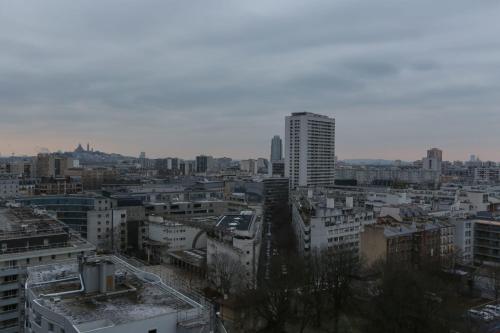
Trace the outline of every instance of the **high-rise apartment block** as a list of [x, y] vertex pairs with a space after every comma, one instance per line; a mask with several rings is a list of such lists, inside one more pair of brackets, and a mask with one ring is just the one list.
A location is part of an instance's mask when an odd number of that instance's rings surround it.
[[327, 116], [305, 112], [293, 113], [286, 117], [286, 139], [285, 176], [290, 179], [291, 189], [300, 186], [321, 186], [334, 184], [335, 172], [335, 119]]

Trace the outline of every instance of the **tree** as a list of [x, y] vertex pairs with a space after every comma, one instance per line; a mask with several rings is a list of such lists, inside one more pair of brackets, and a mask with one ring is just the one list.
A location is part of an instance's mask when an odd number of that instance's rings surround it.
[[452, 279], [448, 273], [438, 270], [433, 266], [414, 269], [383, 263], [379, 267], [381, 275], [375, 290], [375, 294], [369, 302], [367, 316], [366, 331], [372, 332], [397, 333], [405, 332], [420, 333], [449, 332], [452, 324], [459, 322], [461, 313], [454, 313], [454, 305], [458, 303], [456, 289]]
[[262, 280], [258, 288], [248, 290], [242, 294], [241, 299], [247, 304], [249, 309], [257, 316], [265, 320], [266, 326], [263, 332], [285, 332], [285, 326], [293, 316], [293, 307], [294, 297], [300, 285], [302, 277], [302, 267], [300, 259], [284, 256], [282, 257], [274, 256], [271, 261], [269, 278]]
[[[312, 309], [312, 315], [314, 318], [314, 326], [321, 328], [326, 331], [339, 332], [339, 322], [347, 307], [350, 299], [353, 294], [352, 283], [355, 275], [359, 269], [359, 262], [357, 257], [353, 251], [349, 250], [336, 250], [324, 249], [311, 252], [310, 256], [306, 258], [307, 269], [305, 274], [306, 278], [299, 300], [304, 306]], [[324, 325], [325, 320], [322, 319], [326, 316], [332, 319], [334, 323], [328, 323]]]
[[232, 293], [237, 293], [245, 284], [246, 279], [244, 266], [237, 260], [224, 253], [219, 253], [214, 256], [209, 268], [208, 274], [211, 282], [220, 294], [221, 293], [226, 298]]

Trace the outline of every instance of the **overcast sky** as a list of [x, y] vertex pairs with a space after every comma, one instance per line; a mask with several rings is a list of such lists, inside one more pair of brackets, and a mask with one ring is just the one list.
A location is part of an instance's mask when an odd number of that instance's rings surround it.
[[416, 0], [238, 1], [192, 1], [98, 0], [0, 1], [0, 151], [3, 156], [11, 153], [32, 154], [44, 146], [52, 151], [72, 149], [80, 142], [85, 145], [89, 141], [96, 149], [135, 155], [142, 151], [153, 157], [168, 156], [191, 157], [200, 153], [239, 158], [268, 156], [271, 136], [284, 133], [284, 116], [290, 113], [305, 110], [334, 116], [337, 122], [336, 147], [339, 158], [381, 158], [414, 160], [423, 156], [426, 149], [435, 146], [442, 148], [446, 159], [467, 159], [472, 152], [484, 159], [500, 160], [500, 0]]

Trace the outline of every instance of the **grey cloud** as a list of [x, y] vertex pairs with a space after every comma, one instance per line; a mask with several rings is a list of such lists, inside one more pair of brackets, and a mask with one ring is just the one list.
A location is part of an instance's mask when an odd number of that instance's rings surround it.
[[[157, 155], [179, 154], [188, 157], [202, 149], [222, 151], [224, 138], [235, 137], [240, 144], [230, 143], [225, 154], [238, 157], [267, 155], [268, 137], [283, 132], [283, 117], [290, 112], [305, 110], [328, 113], [338, 118], [338, 155], [358, 156], [369, 150], [382, 156], [389, 153], [375, 140], [391, 121], [399, 143], [407, 146], [411, 154], [430, 145], [448, 144], [458, 135], [454, 129], [442, 126], [438, 134], [429, 131], [429, 119], [452, 117], [455, 128], [466, 127], [475, 113], [478, 127], [489, 131], [499, 101], [500, 46], [494, 37], [500, 26], [495, 14], [500, 11], [500, 3], [485, 0], [407, 1], [385, 0], [373, 2], [349, 0], [302, 2], [296, 1], [257, 1], [241, 3], [232, 1], [145, 1], [107, 0], [99, 2], [50, 0], [45, 2], [5, 2], [0, 5], [0, 151], [8, 149], [2, 145], [3, 132], [14, 138], [35, 129], [48, 129], [53, 124], [68, 126], [66, 141], [96, 139], [118, 148], [123, 141]], [[168, 144], [182, 136], [182, 147]], [[481, 131], [475, 129], [470, 134], [482, 138]], [[22, 146], [18, 150], [27, 151], [33, 148]], [[122, 152], [130, 152], [124, 143]], [[426, 137], [436, 141], [417, 140]], [[140, 132], [135, 139], [129, 135]], [[24, 129], [16, 134], [15, 127]]]

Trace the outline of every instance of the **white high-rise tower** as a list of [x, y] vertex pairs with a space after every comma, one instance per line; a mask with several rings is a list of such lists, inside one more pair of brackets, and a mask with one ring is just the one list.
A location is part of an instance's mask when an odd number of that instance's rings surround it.
[[327, 116], [306, 112], [294, 113], [286, 117], [285, 156], [285, 176], [289, 178], [291, 189], [300, 186], [321, 186], [334, 184], [335, 174], [335, 119]]

